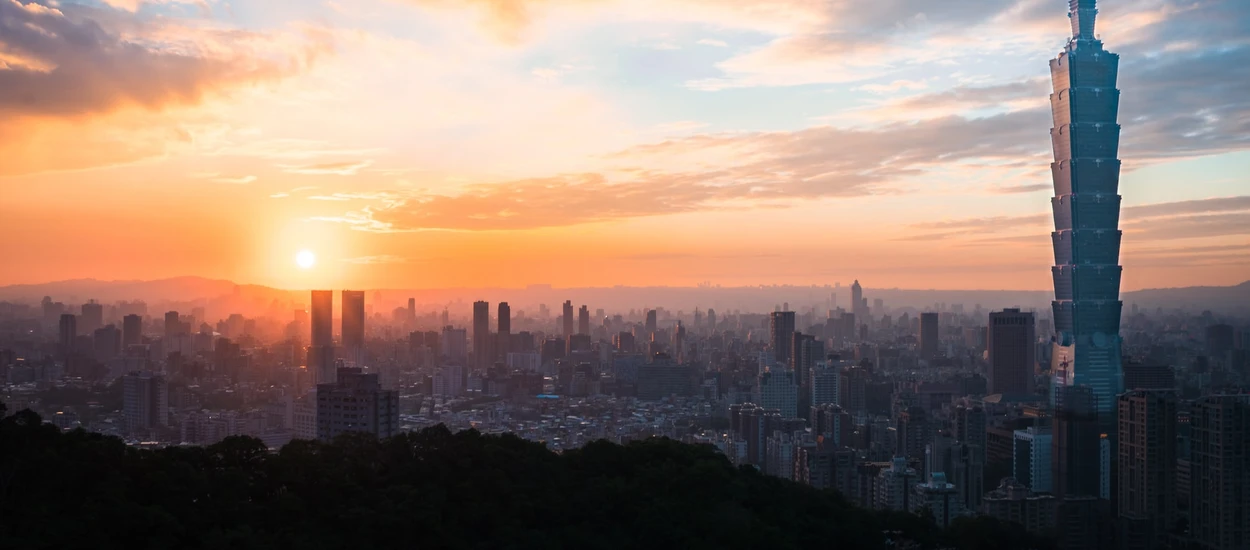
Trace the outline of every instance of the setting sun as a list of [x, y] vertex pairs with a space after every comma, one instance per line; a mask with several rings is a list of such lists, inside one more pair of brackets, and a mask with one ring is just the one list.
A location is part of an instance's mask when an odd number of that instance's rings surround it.
[[302, 269], [308, 269], [314, 266], [316, 261], [316, 257], [314, 253], [308, 250], [301, 250], [295, 257], [296, 264]]

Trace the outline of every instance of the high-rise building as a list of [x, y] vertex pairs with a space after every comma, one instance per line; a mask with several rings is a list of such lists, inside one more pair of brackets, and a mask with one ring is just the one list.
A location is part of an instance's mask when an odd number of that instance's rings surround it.
[[[897, 438], [895, 454], [924, 464], [926, 457], [926, 448], [933, 439], [935, 431], [935, 423], [924, 408], [919, 406], [912, 406], [900, 412], [896, 420], [897, 430], [896, 434]], [[926, 475], [933, 472], [922, 472]]]
[[948, 482], [944, 472], [934, 472], [930, 474], [930, 481], [914, 486], [914, 494], [910, 504], [912, 512], [919, 513], [923, 510], [928, 512], [939, 526], [948, 527], [953, 520], [964, 514], [964, 503], [955, 485]]
[[851, 312], [858, 320], [865, 321], [868, 319], [868, 313], [866, 305], [866, 301], [863, 296], [863, 290], [858, 280], [855, 280], [851, 287]]
[[510, 307], [507, 302], [499, 302], [497, 310], [497, 358], [507, 361], [507, 355], [511, 350], [511, 318]]
[[380, 438], [390, 437], [399, 432], [399, 400], [397, 391], [382, 389], [377, 373], [363, 373], [361, 368], [343, 368], [337, 369], [337, 382], [317, 384], [317, 438], [323, 440], [331, 440], [341, 434], [353, 432], [368, 433]]
[[342, 290], [342, 309], [341, 322], [342, 344], [347, 358], [357, 364], [363, 362], [363, 353], [365, 345], [365, 291]]
[[136, 314], [130, 314], [123, 317], [122, 340], [123, 349], [130, 346], [140, 344], [142, 340], [142, 317]]
[[767, 369], [758, 375], [757, 380], [755, 401], [766, 409], [774, 409], [780, 411], [782, 417], [788, 419], [798, 417], [798, 400], [799, 386], [793, 372], [788, 370], [772, 371]]
[[[333, 383], [336, 379], [334, 360], [334, 348], [332, 332], [333, 307], [333, 292], [328, 290], [311, 290], [310, 337], [307, 365], [308, 369], [315, 374], [315, 383]], [[166, 324], [168, 327], [168, 315]]]
[[713, 332], [717, 331], [717, 315], [714, 309], [709, 308], [707, 311], [707, 322], [709, 330]]
[[783, 364], [790, 364], [793, 341], [793, 335], [795, 331], [795, 313], [791, 311], [775, 311], [770, 313], [770, 348], [773, 352], [774, 361]]
[[416, 318], [416, 305], [415, 298], [410, 297], [407, 301], [407, 321], [410, 323], [414, 323]]
[[1032, 312], [1023, 312], [1018, 309], [1005, 309], [1000, 312], [990, 312], [987, 332], [988, 368], [989, 394], [1018, 395], [1033, 394], [1033, 377], [1037, 344], [1036, 340], [1034, 316]]
[[172, 341], [179, 336], [182, 331], [182, 325], [178, 311], [169, 311], [164, 314], [164, 339], [167, 341]]
[[1209, 396], [1201, 399], [1191, 409], [1191, 428], [1190, 471], [1192, 487], [1189, 506], [1191, 539], [1203, 550], [1226, 550], [1243, 549], [1250, 545], [1250, 436], [1250, 394]]
[[1177, 453], [1177, 402], [1172, 392], [1139, 390], [1123, 393], [1118, 399], [1118, 492], [1116, 502], [1119, 516], [1122, 521], [1122, 539], [1139, 541], [1133, 547], [1149, 550], [1171, 530], [1175, 519], [1176, 510], [1175, 485]]
[[891, 467], [881, 470], [878, 475], [875, 489], [874, 508], [882, 510], [893, 510], [908, 511], [912, 510], [913, 488], [921, 478], [919, 474], [915, 469], [908, 466], [907, 458], [899, 456], [892, 459]]
[[89, 302], [81, 306], [81, 315], [78, 329], [84, 334], [90, 334], [103, 326], [103, 305], [98, 303], [94, 300], [90, 300]]
[[148, 435], [151, 431], [168, 425], [168, 389], [164, 376], [150, 372], [136, 372], [127, 373], [123, 378], [123, 409], [124, 429], [128, 435], [141, 437]]
[[810, 406], [815, 407], [828, 404], [838, 404], [840, 375], [837, 368], [826, 366], [822, 364], [811, 370], [810, 381]]
[[1020, 524], [1029, 533], [1041, 536], [1052, 536], [1055, 528], [1056, 518], [1056, 500], [1053, 495], [1032, 493], [1028, 487], [1011, 478], [1004, 478], [997, 488], [984, 496], [980, 512], [985, 515], [990, 516], [1002, 521]]
[[922, 359], [929, 360], [933, 360], [938, 356], [939, 350], [939, 318], [937, 312], [924, 312], [920, 314], [920, 345], [919, 354]]
[[110, 324], [93, 331], [92, 337], [94, 352], [96, 359], [102, 362], [107, 362], [121, 355], [122, 347], [122, 333], [115, 325]]
[[1154, 365], [1131, 362], [1127, 362], [1123, 367], [1124, 377], [1124, 390], [1172, 390], [1176, 388], [1175, 374], [1171, 367], [1166, 365]]
[[60, 353], [64, 354], [68, 354], [74, 351], [77, 334], [77, 319], [75, 315], [68, 313], [60, 314], [59, 322], [58, 343]]
[[1092, 389], [1104, 423], [1113, 424], [1116, 397], [1122, 389], [1120, 322], [1122, 307], [1119, 292], [1122, 270], [1118, 260], [1122, 233], [1118, 228], [1121, 198], [1118, 192], [1120, 162], [1118, 158], [1120, 127], [1117, 121], [1119, 91], [1116, 86], [1119, 55], [1106, 51], [1095, 33], [1096, 0], [1069, 0], [1072, 36], [1063, 52], [1049, 63], [1054, 91], [1050, 98], [1054, 125], [1051, 131], [1054, 159], [1051, 165], [1055, 195], [1051, 200], [1055, 227], [1052, 241], [1056, 265], [1052, 268], [1055, 296], [1052, 306], [1056, 337], [1052, 357], [1055, 386], [1085, 385]]
[[487, 369], [493, 362], [490, 348], [489, 311], [489, 303], [485, 301], [476, 301], [473, 305], [472, 319], [474, 364], [477, 369]]
[[1052, 489], [1052, 434], [1049, 428], [1034, 426], [1028, 428], [1014, 431], [1012, 468], [1014, 479], [1038, 493], [1049, 493]]
[[570, 300], [566, 300], [563, 305], [562, 312], [562, 319], [563, 339], [567, 342], [570, 336], [574, 335], [574, 311], [572, 303]]
[[590, 315], [588, 307], [585, 305], [581, 305], [578, 311], [578, 334], [589, 335], [590, 333]]
[[1101, 454], [1101, 432], [1098, 420], [1098, 400], [1093, 388], [1086, 386], [1061, 386], [1056, 388], [1059, 394], [1056, 399], [1052, 429], [1052, 480], [1052, 491], [1059, 500], [1069, 496], [1080, 497], [1098, 497], [1101, 492]]
[[657, 317], [657, 310], [651, 309], [646, 311], [645, 324], [645, 331], [648, 338], [656, 332], [658, 328]]

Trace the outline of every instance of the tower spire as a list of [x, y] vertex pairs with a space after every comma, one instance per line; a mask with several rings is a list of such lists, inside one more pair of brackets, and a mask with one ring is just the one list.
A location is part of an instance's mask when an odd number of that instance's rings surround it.
[[1098, 12], [1096, 5], [1096, 0], [1069, 0], [1070, 9], [1069, 16], [1074, 40], [1090, 40], [1095, 39], [1095, 28], [1096, 16]]

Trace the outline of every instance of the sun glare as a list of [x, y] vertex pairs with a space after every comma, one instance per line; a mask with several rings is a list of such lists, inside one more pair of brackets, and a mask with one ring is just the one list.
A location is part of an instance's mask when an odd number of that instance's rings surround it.
[[314, 266], [316, 259], [314, 253], [308, 250], [301, 250], [296, 255], [295, 260], [297, 265], [302, 269], [308, 269]]

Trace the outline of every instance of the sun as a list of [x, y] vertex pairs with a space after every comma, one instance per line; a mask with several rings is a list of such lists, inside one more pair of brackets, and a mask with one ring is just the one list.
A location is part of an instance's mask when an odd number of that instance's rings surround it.
[[315, 265], [316, 261], [316, 257], [314, 253], [308, 250], [301, 250], [296, 254], [295, 259], [296, 264], [302, 269], [309, 269]]

